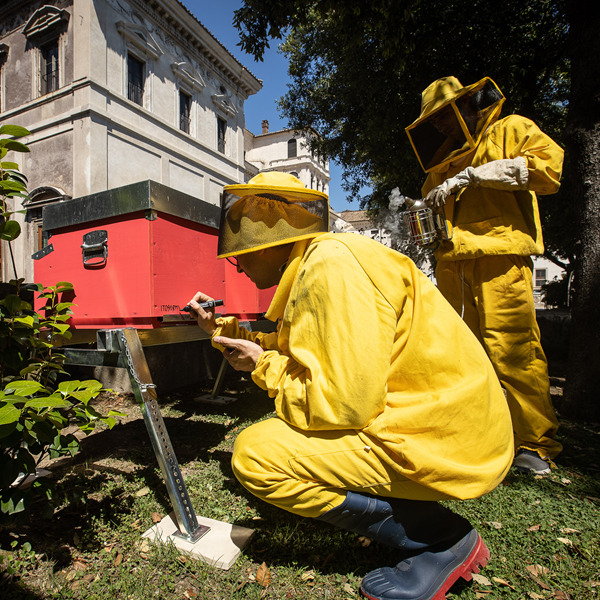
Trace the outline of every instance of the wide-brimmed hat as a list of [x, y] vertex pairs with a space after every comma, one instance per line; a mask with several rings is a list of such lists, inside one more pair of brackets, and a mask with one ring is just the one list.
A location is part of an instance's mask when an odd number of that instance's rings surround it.
[[298, 178], [288, 173], [272, 171], [259, 174], [246, 183], [224, 186], [221, 208], [221, 219], [218, 244], [218, 257], [223, 258], [242, 254], [315, 236], [328, 231], [329, 219], [328, 195], [323, 192], [307, 188]]

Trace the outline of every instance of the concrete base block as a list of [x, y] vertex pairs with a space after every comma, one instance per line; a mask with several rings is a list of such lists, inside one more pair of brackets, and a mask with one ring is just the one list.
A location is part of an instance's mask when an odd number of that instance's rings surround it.
[[189, 554], [206, 562], [211, 565], [221, 569], [228, 570], [233, 564], [254, 533], [254, 530], [220, 521], [201, 517], [197, 517], [199, 525], [205, 525], [211, 529], [196, 542], [191, 542], [175, 534], [179, 532], [172, 513], [144, 533], [142, 537], [159, 544], [173, 543], [176, 548], [182, 552]]

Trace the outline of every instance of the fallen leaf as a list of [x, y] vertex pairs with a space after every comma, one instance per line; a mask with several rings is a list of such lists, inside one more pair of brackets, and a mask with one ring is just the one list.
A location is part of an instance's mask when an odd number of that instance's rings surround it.
[[493, 577], [493, 581], [501, 585], [503, 585], [509, 587], [514, 590], [515, 589], [510, 583], [503, 579], [495, 577]]
[[534, 525], [528, 528], [527, 527], [527, 531], [531, 531], [529, 532], [536, 531], [540, 531], [538, 530], [542, 527], [541, 526], [540, 524], [536, 524], [538, 525]]
[[474, 581], [480, 585], [487, 586], [491, 586], [492, 584], [490, 580], [481, 574], [473, 573], [472, 575], [473, 581]]
[[261, 586], [266, 588], [270, 585], [271, 581], [271, 574], [264, 561], [258, 568], [256, 574], [255, 579]]
[[135, 492], [135, 496], [137, 497], [141, 497], [146, 495], [150, 493], [150, 488], [146, 486]]
[[118, 566], [122, 563], [123, 559], [123, 554], [119, 551], [117, 551], [117, 555], [115, 559], [114, 564], [115, 567]]
[[187, 557], [186, 557], [182, 555], [178, 555], [177, 558], [177, 560], [183, 564], [187, 563], [188, 561]]
[[[530, 578], [541, 588], [546, 590], [550, 590], [551, 588], [537, 577], [544, 572], [544, 568], [539, 565], [527, 565], [526, 569]], [[546, 568], [546, 572], [548, 571]]]
[[158, 523], [161, 521], [162, 521], [163, 516], [160, 513], [154, 512], [151, 513], [152, 522], [154, 523]]
[[502, 524], [499, 522], [491, 521], [486, 523], [488, 525], [495, 529], [499, 529], [498, 530], [502, 528]]
[[566, 478], [562, 478], [561, 481], [563, 484], [568, 485], [572, 483], [571, 480], [570, 480]]
[[131, 524], [131, 528], [136, 530], [139, 529], [140, 525], [141, 519], [137, 519]]
[[479, 590], [475, 592], [476, 597], [478, 600], [482, 600], [487, 599], [488, 595], [493, 593], [493, 591], [491, 590]]
[[561, 591], [558, 591], [554, 593], [554, 598], [557, 600], [569, 600], [569, 597], [567, 593]]
[[582, 533], [579, 530], [571, 528], [561, 528], [560, 531], [562, 533], [568, 534], [573, 533]]
[[76, 558], [73, 562], [73, 569], [80, 571], [84, 571], [88, 569], [88, 564], [87, 560], [80, 558]]
[[315, 574], [314, 570], [310, 570], [305, 572], [301, 575], [301, 579], [304, 581], [311, 581], [315, 579]]
[[558, 537], [557, 540], [566, 545], [571, 547], [573, 546], [573, 542], [569, 539], [568, 538]]
[[356, 590], [348, 583], [345, 583], [343, 586], [343, 590], [347, 593], [353, 596], [357, 595], [356, 594]]
[[534, 592], [528, 592], [528, 597], [532, 599], [533, 600], [541, 600], [545, 597], [541, 595]]
[[537, 564], [533, 565], [529, 565], [525, 568], [532, 574], [536, 576], [545, 575], [549, 574], [550, 570], [547, 568], [541, 565]]
[[358, 539], [359, 544], [363, 547], [369, 547], [372, 542], [371, 538], [364, 536], [360, 536]]
[[104, 548], [104, 551], [108, 553], [110, 553], [114, 547], [115, 545], [115, 543], [110, 543], [112, 544], [106, 544]]
[[197, 593], [194, 590], [190, 589], [189, 589], [184, 591], [184, 596], [190, 600], [198, 597]]
[[75, 532], [73, 536], [73, 542], [74, 546], [78, 546], [80, 542], [80, 538], [77, 532]]

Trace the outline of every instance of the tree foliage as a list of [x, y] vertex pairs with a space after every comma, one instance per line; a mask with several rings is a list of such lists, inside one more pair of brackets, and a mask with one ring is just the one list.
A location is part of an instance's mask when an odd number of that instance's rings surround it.
[[397, 186], [408, 196], [418, 196], [423, 176], [404, 130], [420, 113], [420, 92], [435, 79], [449, 75], [456, 75], [464, 85], [488, 76], [494, 79], [506, 96], [505, 113], [516, 112], [533, 119], [551, 136], [559, 138], [564, 125], [569, 79], [565, 48], [567, 27], [563, 1], [533, 0], [525, 3], [514, 0], [493, 4], [486, 0], [443, 2], [439, 0], [359, 0], [343, 3], [327, 0], [297, 1], [246, 0], [243, 7], [236, 12], [235, 23], [240, 31], [242, 48], [260, 59], [271, 37], [285, 38], [282, 48], [289, 60], [290, 86], [279, 104], [291, 128], [299, 130], [315, 129], [322, 137], [316, 143], [321, 153], [340, 162], [345, 170], [344, 184], [351, 197], [357, 198], [361, 186], [373, 186], [374, 194], [364, 200], [372, 207], [386, 205], [389, 191]]

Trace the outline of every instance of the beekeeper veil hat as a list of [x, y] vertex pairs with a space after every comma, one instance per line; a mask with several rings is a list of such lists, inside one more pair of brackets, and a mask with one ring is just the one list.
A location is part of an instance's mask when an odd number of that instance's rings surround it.
[[312, 237], [328, 231], [329, 213], [328, 197], [325, 193], [307, 188], [297, 177], [287, 173], [272, 171], [259, 174], [246, 183], [225, 186], [223, 190], [218, 245], [218, 258], [224, 258]]
[[429, 172], [445, 165], [467, 154], [477, 147], [485, 131], [498, 117], [505, 99], [501, 91], [491, 79], [486, 77], [474, 84], [464, 87], [456, 77], [444, 77], [433, 82], [422, 92], [421, 114], [406, 130], [414, 150], [424, 171]]

